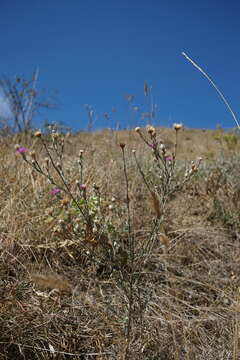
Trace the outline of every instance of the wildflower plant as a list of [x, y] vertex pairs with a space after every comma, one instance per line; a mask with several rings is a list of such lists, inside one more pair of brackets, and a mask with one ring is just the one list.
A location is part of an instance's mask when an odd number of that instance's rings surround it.
[[[168, 244], [169, 240], [163, 229], [164, 218], [166, 214], [166, 207], [171, 200], [173, 195], [182, 190], [186, 183], [190, 181], [198, 171], [202, 159], [198, 157], [197, 161], [192, 162], [179, 177], [178, 165], [177, 162], [179, 133], [182, 128], [182, 124], [174, 124], [173, 129], [175, 132], [175, 142], [173, 151], [170, 153], [167, 149], [162, 139], [158, 137], [157, 131], [153, 125], [147, 125], [145, 133], [139, 126], [135, 130], [141, 140], [145, 143], [152, 154], [153, 164], [150, 177], [146, 170], [142, 168], [142, 163], [138, 160], [137, 151], [132, 151], [137, 168], [148, 191], [151, 197], [155, 213], [150, 232], [146, 238], [144, 243], [138, 244], [133, 229], [135, 228], [133, 218], [129, 190], [128, 159], [126, 155], [126, 143], [119, 143], [121, 148], [126, 191], [125, 195], [126, 213], [125, 217], [127, 225], [127, 243], [124, 247], [128, 269], [127, 273], [124, 269], [119, 272], [128, 303], [127, 341], [125, 358], [129, 357], [133, 323], [138, 321], [139, 315], [142, 316], [150, 295], [146, 297], [146, 293], [142, 298], [141, 294], [144, 280], [144, 268], [151, 258], [156, 247], [157, 241], [161, 240], [163, 244]], [[139, 307], [136, 312], [136, 306], [137, 302]]]
[[[76, 245], [99, 268], [104, 267], [109, 269], [109, 276], [114, 278], [119, 287], [123, 301], [126, 305], [126, 311], [125, 332], [126, 336], [125, 359], [129, 358], [131, 346], [133, 325], [139, 321], [139, 314], [143, 315], [150, 295], [141, 295], [144, 287], [144, 274], [143, 269], [149, 259], [157, 239], [161, 232], [161, 225], [164, 221], [165, 209], [173, 194], [181, 190], [186, 183], [191, 180], [198, 170], [201, 160], [192, 163], [185, 171], [180, 180], [177, 171], [178, 139], [182, 124], [174, 124], [175, 138], [175, 145], [172, 153], [168, 152], [164, 143], [158, 136], [156, 129], [151, 125], [147, 126], [146, 133], [140, 128], [135, 129], [140, 138], [151, 152], [153, 160], [152, 175], [148, 175], [139, 162], [137, 152], [133, 149], [133, 156], [142, 180], [149, 192], [153, 202], [155, 213], [152, 229], [146, 239], [145, 243], [141, 245], [136, 241], [135, 228], [130, 192], [130, 179], [128, 171], [128, 158], [125, 143], [121, 142], [119, 148], [122, 155], [122, 164], [124, 185], [125, 209], [119, 209], [115, 202], [115, 198], [111, 198], [110, 202], [101, 192], [101, 188], [96, 183], [90, 184], [86, 181], [85, 166], [85, 151], [80, 150], [77, 161], [77, 169], [73, 179], [69, 174], [64, 162], [65, 140], [64, 136], [56, 132], [52, 132], [49, 139], [39, 131], [35, 132], [35, 137], [45, 151], [46, 158], [42, 161], [36, 151], [29, 151], [25, 148], [18, 145], [16, 150], [27, 164], [47, 180], [51, 187], [49, 195], [56, 199], [55, 206], [49, 210], [46, 221], [49, 225], [53, 223], [52, 230], [59, 242], [65, 243], [67, 239]], [[120, 236], [116, 224], [116, 218], [120, 218]]]
[[139, 161], [135, 149], [133, 152], [138, 170], [142, 177], [143, 181], [152, 197], [157, 218], [160, 219], [164, 213], [165, 208], [173, 195], [177, 192], [182, 190], [185, 184], [191, 180], [194, 175], [198, 172], [202, 158], [200, 157], [195, 161], [193, 161], [189, 167], [185, 169], [184, 173], [180, 179], [177, 167], [178, 144], [179, 138], [179, 132], [182, 128], [182, 124], [174, 124], [173, 128], [175, 132], [175, 142], [173, 151], [169, 153], [162, 139], [158, 138], [156, 129], [152, 126], [148, 125], [145, 134], [142, 129], [138, 127], [135, 130], [145, 144], [151, 149], [153, 160], [153, 166], [151, 170], [152, 174], [151, 179], [142, 168]]
[[46, 214], [46, 223], [51, 226], [51, 231], [58, 241], [65, 243], [65, 239], [69, 239], [71, 243], [78, 245], [78, 248], [98, 266], [107, 266], [112, 270], [122, 263], [121, 253], [122, 247], [119, 241], [118, 231], [115, 223], [115, 219], [121, 216], [118, 208], [115, 203], [115, 197], [108, 198], [102, 195], [100, 187], [96, 184], [85, 183], [85, 155], [84, 150], [80, 149], [76, 163], [77, 167], [74, 170], [74, 174], [70, 173], [64, 162], [65, 140], [65, 136], [55, 131], [50, 134], [45, 135], [40, 131], [36, 131], [34, 135], [36, 140], [35, 145], [41, 145], [45, 151], [45, 158], [40, 157], [36, 151], [30, 151], [24, 147], [16, 144], [16, 151], [33, 170], [40, 175], [46, 178], [48, 185], [52, 186], [48, 192], [53, 200], [54, 206], [49, 209]]

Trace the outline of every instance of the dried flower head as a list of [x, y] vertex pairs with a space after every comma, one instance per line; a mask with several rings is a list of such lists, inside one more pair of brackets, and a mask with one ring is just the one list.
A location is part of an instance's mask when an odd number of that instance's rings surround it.
[[140, 127], [136, 127], [135, 130], [135, 132], [140, 133], [141, 132], [141, 128]]
[[68, 198], [64, 198], [64, 200], [63, 198], [61, 202], [64, 207], [67, 207], [69, 204], [69, 199]]
[[154, 137], [156, 134], [156, 129], [151, 125], [147, 125], [146, 129], [150, 136]]
[[196, 165], [193, 163], [192, 162], [191, 168], [194, 172], [196, 169]]
[[36, 131], [34, 134], [34, 136], [40, 138], [42, 135], [41, 131]]
[[181, 129], [182, 129], [183, 125], [180, 123], [174, 123], [173, 126], [173, 128], [177, 131]]
[[51, 134], [53, 140], [57, 140], [60, 136], [60, 133], [56, 132], [53, 132], [52, 135]]
[[126, 145], [125, 143], [121, 143], [119, 144], [122, 150], [124, 150], [124, 149]]

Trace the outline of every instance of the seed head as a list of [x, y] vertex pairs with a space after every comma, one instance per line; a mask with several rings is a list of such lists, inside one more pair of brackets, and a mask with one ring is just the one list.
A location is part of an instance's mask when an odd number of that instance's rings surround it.
[[53, 132], [52, 134], [52, 138], [53, 140], [57, 140], [60, 136], [61, 135], [57, 132]]
[[140, 127], [136, 127], [135, 130], [135, 132], [140, 133], [141, 132], [141, 128]]
[[69, 199], [65, 198], [64, 199], [63, 198], [61, 202], [64, 207], [67, 207], [69, 204]]
[[156, 135], [156, 130], [153, 126], [149, 125], [148, 125], [146, 129], [147, 129], [147, 131], [151, 137], [157, 136]]
[[173, 126], [173, 128], [177, 131], [181, 129], [182, 129], [183, 125], [180, 123], [174, 123]]
[[36, 131], [34, 134], [35, 137], [40, 138], [42, 135], [41, 131]]

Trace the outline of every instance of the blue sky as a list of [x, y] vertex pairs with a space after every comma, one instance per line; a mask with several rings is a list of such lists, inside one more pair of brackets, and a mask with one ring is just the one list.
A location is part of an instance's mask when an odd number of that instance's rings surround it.
[[[26, 0], [0, 0], [0, 46], [1, 50], [0, 67], [0, 75], [14, 76], [21, 73], [27, 77], [38, 67], [40, 72], [39, 87], [47, 90], [50, 94], [57, 90], [56, 99], [58, 106], [55, 110], [43, 111], [36, 121], [38, 127], [43, 120], [63, 122], [75, 130], [87, 128], [87, 113], [83, 104], [89, 104], [93, 110], [96, 128], [110, 127], [114, 128], [118, 125], [122, 128], [132, 126], [144, 125], [147, 121], [141, 119], [141, 113], [149, 110], [143, 90], [144, 80], [151, 86], [154, 102], [158, 105], [154, 121], [155, 125], [169, 126], [174, 122], [183, 122], [187, 127], [204, 128], [215, 128], [217, 123], [228, 129], [236, 125], [216, 92], [207, 81], [181, 54], [183, 50], [206, 71], [224, 93], [237, 115], [239, 114], [240, 92], [240, 73], [239, 69], [240, 49], [239, 45], [240, 31], [240, 4], [239, 0], [183, 1], [177, 0], [167, 1], [153, 0], [143, 1], [86, 0], [57, 0], [46, 1]], [[126, 102], [127, 94], [135, 94], [134, 100], [131, 106]], [[140, 107], [138, 111], [130, 110], [136, 106]], [[4, 105], [0, 104], [0, 115]], [[104, 113], [108, 113], [109, 117], [104, 117]]]

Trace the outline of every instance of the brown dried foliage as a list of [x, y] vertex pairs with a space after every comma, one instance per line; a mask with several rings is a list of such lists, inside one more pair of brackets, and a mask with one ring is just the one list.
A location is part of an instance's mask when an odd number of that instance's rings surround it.
[[[190, 186], [186, 188], [169, 202], [166, 211], [166, 216], [147, 261], [143, 263], [139, 285], [134, 287], [133, 322], [130, 347], [127, 355], [129, 359], [170, 359], [238, 359], [240, 354], [239, 341], [240, 278], [239, 271], [239, 177], [240, 161], [216, 140], [212, 131], [189, 130], [185, 128], [179, 150], [180, 160], [191, 160], [199, 156], [204, 157], [204, 169]], [[56, 205], [55, 199], [49, 195], [49, 188], [45, 180], [34, 173], [13, 150], [14, 143], [22, 143], [31, 149], [34, 141], [30, 138], [21, 139], [20, 135], [18, 139], [2, 139], [0, 157], [0, 210], [1, 214], [0, 235], [0, 329], [0, 359], [121, 359], [126, 358], [126, 329], [127, 317], [126, 294], [128, 290], [113, 275], [114, 269], [96, 263], [82, 251], [80, 238], [77, 242], [70, 235], [71, 229], [57, 233], [53, 231], [53, 224], [45, 222], [47, 212]], [[154, 217], [161, 217], [158, 200], [153, 192], [151, 202], [137, 170], [130, 151], [135, 148], [141, 158], [142, 166], [147, 168], [150, 157], [148, 151], [136, 133], [103, 131], [96, 133], [75, 135], [67, 139], [64, 160], [75, 173], [71, 161], [82, 148], [86, 159], [85, 171], [87, 187], [96, 182], [106, 198], [116, 197], [115, 205], [120, 215], [113, 220], [119, 231], [113, 236], [124, 241], [126, 236], [121, 227], [125, 209], [124, 181], [119, 143], [124, 143], [128, 169], [130, 206], [133, 214], [132, 225], [135, 237], [136, 251], [140, 253], [149, 238]], [[170, 150], [174, 140], [171, 130], [161, 129], [161, 136], [168, 141]], [[45, 158], [40, 145], [35, 145], [36, 156]], [[219, 150], [224, 150], [225, 161], [219, 159]], [[101, 243], [110, 248], [108, 237], [103, 234], [107, 239]], [[119, 253], [119, 264], [125, 261], [123, 255]], [[95, 235], [94, 241], [101, 239]], [[211, 159], [207, 160], [211, 152]]]

